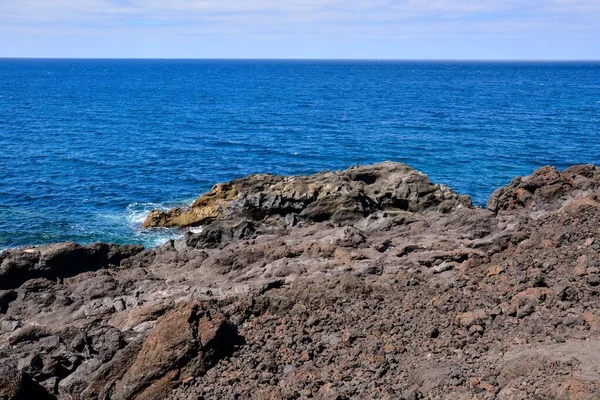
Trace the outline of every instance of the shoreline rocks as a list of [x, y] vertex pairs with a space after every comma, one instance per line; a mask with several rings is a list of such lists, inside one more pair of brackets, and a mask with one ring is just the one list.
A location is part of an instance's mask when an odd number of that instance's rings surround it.
[[566, 169], [561, 173], [554, 167], [550, 166], [542, 167], [529, 176], [516, 178], [508, 185], [494, 191], [487, 203], [487, 208], [494, 212], [501, 212], [523, 208], [528, 208], [534, 210], [543, 210], [554, 209], [565, 204], [560, 200], [566, 197], [586, 197], [592, 194], [597, 194], [600, 187], [600, 171], [593, 165], [577, 165]]
[[471, 206], [469, 198], [455, 193], [402, 164], [384, 163], [303, 177], [252, 176], [216, 186], [187, 210], [175, 210], [149, 217], [153, 224], [205, 225], [201, 233], [188, 232], [181, 238], [149, 250], [136, 246], [58, 244], [10, 250], [0, 253], [0, 362], [4, 367], [0, 383], [0, 399], [39, 398], [76, 399], [218, 399], [241, 398], [274, 399], [318, 398], [447, 399], [597, 399], [600, 382], [600, 260], [600, 171], [594, 166], [574, 166], [562, 172], [547, 166], [494, 192], [486, 209]]
[[161, 227], [185, 227], [209, 224], [216, 220], [243, 218], [259, 221], [275, 216], [284, 218], [289, 215], [311, 222], [331, 221], [345, 223], [359, 219], [379, 211], [406, 211], [417, 212], [435, 208], [442, 212], [451, 212], [457, 209], [471, 207], [470, 196], [456, 194], [448, 187], [431, 183], [427, 176], [404, 164], [384, 162], [370, 166], [359, 166], [339, 172], [324, 172], [309, 176], [294, 176], [288, 177], [265, 174], [252, 176], [215, 185], [209, 192], [198, 199], [187, 209], [176, 208], [167, 211], [153, 210], [142, 224], [144, 228]]

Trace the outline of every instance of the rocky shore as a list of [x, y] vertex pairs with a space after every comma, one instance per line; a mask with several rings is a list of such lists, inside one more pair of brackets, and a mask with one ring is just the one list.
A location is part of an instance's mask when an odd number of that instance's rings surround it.
[[[0, 254], [0, 399], [500, 399], [600, 399], [600, 170], [591, 165], [576, 165], [561, 172], [548, 166], [495, 191], [484, 208], [473, 207], [468, 196], [460, 195], [405, 165], [388, 162], [307, 176], [254, 175], [218, 185], [188, 208], [151, 212], [144, 227], [183, 227], [184, 237], [151, 250], [138, 246], [57, 244], [6, 251]], [[186, 230], [202, 225], [200, 234]]]

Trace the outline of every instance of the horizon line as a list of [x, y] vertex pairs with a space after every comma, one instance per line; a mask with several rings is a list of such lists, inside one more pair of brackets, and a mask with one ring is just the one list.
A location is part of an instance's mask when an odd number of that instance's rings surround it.
[[404, 58], [308, 58], [298, 58], [284, 57], [280, 58], [262, 57], [244, 57], [240, 58], [232, 57], [37, 57], [33, 56], [15, 57], [6, 57], [0, 56], [0, 60], [131, 60], [164, 61], [168, 60], [195, 61], [351, 61], [410, 62], [421, 62], [425, 61], [430, 62], [600, 62], [600, 59], [564, 59], [542, 58], [536, 59], [484, 58], [424, 58], [420, 59]]

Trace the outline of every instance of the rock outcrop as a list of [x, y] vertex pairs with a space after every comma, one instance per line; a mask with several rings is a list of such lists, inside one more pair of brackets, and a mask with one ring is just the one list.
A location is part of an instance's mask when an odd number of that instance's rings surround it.
[[547, 166], [494, 192], [486, 209], [471, 206], [467, 198], [429, 182], [426, 177], [402, 165], [387, 163], [340, 172], [289, 178], [257, 175], [217, 187], [188, 210], [165, 213], [163, 225], [205, 225], [201, 233], [185, 232], [182, 238], [150, 250], [134, 246], [60, 244], [5, 251], [0, 257], [0, 399], [228, 399], [239, 398], [280, 399], [316, 398], [321, 399], [597, 399], [600, 391], [600, 229], [600, 170], [593, 166], [574, 166], [562, 172]]
[[543, 167], [526, 177], [517, 177], [506, 187], [497, 189], [490, 198], [487, 204], [487, 208], [495, 212], [500, 212], [522, 208], [528, 208], [532, 210], [542, 210], [555, 209], [562, 206], [565, 200], [570, 200], [575, 197], [597, 196], [600, 185], [600, 171], [593, 165], [577, 165], [567, 169], [561, 173], [555, 167], [549, 166]]
[[215, 185], [210, 192], [202, 196], [186, 209], [174, 209], [166, 211], [154, 210], [149, 214], [144, 223], [144, 227], [183, 227], [205, 225], [217, 220], [229, 220], [244, 217], [258, 222], [270, 217], [285, 217], [289, 215], [312, 222], [332, 221], [337, 222], [347, 222], [359, 219], [378, 211], [393, 211], [398, 210], [415, 212], [431, 209], [448, 212], [465, 207], [471, 207], [470, 196], [459, 196], [446, 186], [432, 184], [427, 176], [403, 164], [385, 162], [371, 166], [356, 167], [340, 172], [325, 172], [310, 176], [299, 176], [287, 177], [264, 174], [251, 176]]
[[91, 399], [98, 398], [139, 399], [161, 399], [167, 397], [175, 386], [183, 381], [202, 375], [219, 360], [232, 353], [235, 345], [241, 343], [235, 329], [218, 310], [207, 308], [197, 303], [180, 303], [176, 307], [157, 319], [155, 324], [141, 344], [134, 342], [130, 351], [126, 347], [123, 351], [127, 358], [117, 357], [118, 363], [101, 368], [95, 375], [88, 376], [90, 383], [82, 392], [83, 396]]
[[[64, 278], [84, 272], [118, 265], [124, 259], [129, 258], [143, 250], [142, 246], [129, 245], [123, 246], [111, 245], [100, 243], [87, 246], [81, 246], [74, 243], [66, 242], [37, 247], [4, 251], [0, 256], [0, 289], [14, 289], [30, 279], [48, 277], [55, 279]], [[2, 301], [0, 300], [0, 310]]]

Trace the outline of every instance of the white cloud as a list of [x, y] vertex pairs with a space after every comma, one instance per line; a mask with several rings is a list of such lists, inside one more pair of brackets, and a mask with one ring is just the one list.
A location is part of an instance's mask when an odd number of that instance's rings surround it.
[[342, 34], [360, 36], [396, 37], [400, 35], [430, 35], [441, 32], [452, 34], [492, 31], [504, 34], [516, 34], [520, 32], [549, 31], [558, 34], [581, 34], [585, 32], [596, 38], [600, 33], [597, 22], [600, 18], [600, 0], [369, 0], [255, 0], [251, 1], [229, 0], [210, 1], [194, 0], [0, 0], [0, 23], [2, 32], [43, 32], [42, 26], [57, 32], [73, 29], [82, 31], [110, 33], [149, 29], [165, 29], [183, 34], [266, 35], [316, 35]]

